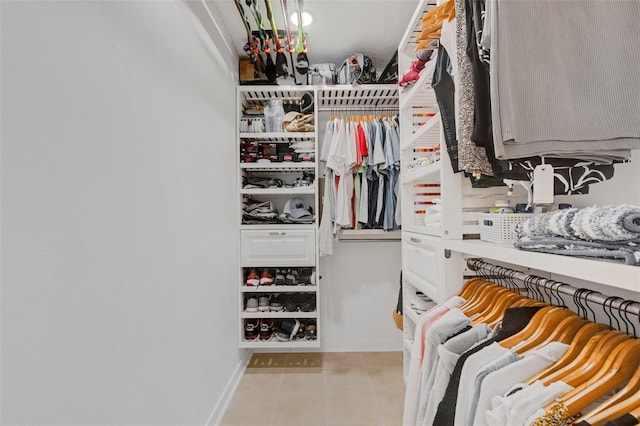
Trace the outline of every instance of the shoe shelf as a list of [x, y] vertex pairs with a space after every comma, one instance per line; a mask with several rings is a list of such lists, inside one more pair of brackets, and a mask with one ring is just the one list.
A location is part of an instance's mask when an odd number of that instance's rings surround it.
[[294, 140], [304, 140], [315, 139], [315, 132], [243, 132], [239, 133], [239, 137], [245, 139], [255, 139], [268, 140], [273, 143], [288, 143]]
[[307, 312], [298, 311], [292, 312], [285, 311], [281, 312], [245, 312], [240, 313], [240, 318], [246, 319], [247, 318], [275, 318], [279, 319], [290, 318], [317, 318], [319, 314], [315, 311]]
[[429, 165], [418, 167], [410, 171], [403, 174], [402, 179], [402, 184], [409, 184], [418, 182], [422, 180], [428, 179], [439, 178], [440, 173], [442, 164], [440, 160], [436, 162]]
[[[440, 126], [441, 118], [437, 108], [429, 106], [420, 106], [412, 109], [411, 126], [410, 131], [403, 131], [401, 145], [401, 149], [413, 148], [417, 146], [433, 146], [440, 143]], [[425, 121], [425, 115], [427, 116]]]
[[302, 195], [307, 194], [311, 195], [316, 193], [316, 185], [310, 185], [308, 186], [295, 187], [287, 188], [259, 188], [241, 189], [240, 193], [244, 195]]
[[400, 108], [403, 108], [409, 105], [415, 104], [430, 105], [437, 105], [435, 94], [431, 86], [431, 83], [435, 66], [435, 51], [431, 59], [426, 64], [424, 69], [420, 73], [419, 79], [410, 86], [403, 88], [400, 92]]
[[258, 286], [241, 286], [241, 293], [280, 293], [303, 292], [317, 292], [317, 286], [307, 285], [262, 285]]
[[[318, 89], [313, 87], [295, 86], [242, 86], [237, 88], [237, 98], [238, 130], [236, 142], [237, 177], [236, 182], [240, 219], [238, 224], [239, 254], [237, 305], [238, 343], [239, 348], [260, 349], [319, 348], [321, 343], [317, 325], [320, 321], [320, 287], [315, 279], [319, 279], [317, 242], [318, 214], [318, 185], [314, 179], [318, 175], [317, 144], [306, 143], [317, 141], [317, 131], [305, 132], [247, 132], [245, 120], [252, 116], [243, 116], [243, 111], [262, 108], [271, 100], [281, 100], [286, 111], [295, 109], [303, 103], [302, 94], [311, 93], [314, 97], [314, 123], [317, 127]], [[243, 209], [247, 202], [270, 202], [278, 217], [285, 211], [288, 201], [299, 197], [313, 212], [315, 218], [312, 223], [242, 223]], [[291, 310], [260, 310], [265, 296], [272, 303], [278, 299], [283, 303], [298, 298], [315, 301]], [[248, 274], [256, 274], [262, 279], [272, 278], [275, 282], [277, 270], [286, 271], [286, 281], [264, 285], [247, 285]], [[294, 160], [313, 160], [309, 161], [278, 161], [285, 158], [280, 154], [294, 154], [295, 149], [286, 145], [301, 142], [314, 148], [308, 156], [293, 156]], [[294, 333], [289, 340], [282, 336], [294, 322], [314, 327], [315, 339], [307, 339], [304, 333]], [[283, 184], [278, 187], [254, 187], [242, 188], [254, 178], [277, 179]], [[258, 298], [258, 310], [254, 312], [253, 301], [250, 306], [251, 311], [246, 311], [247, 302]], [[298, 179], [307, 179], [308, 186], [293, 186], [294, 182], [298, 185]], [[305, 278], [305, 268], [315, 273], [314, 278]], [[274, 153], [272, 145], [267, 152], [267, 144], [278, 144]], [[256, 333], [256, 326], [260, 334], [253, 340], [251, 333]], [[292, 270], [296, 271], [295, 280], [288, 275]], [[263, 335], [266, 326], [272, 334]]]

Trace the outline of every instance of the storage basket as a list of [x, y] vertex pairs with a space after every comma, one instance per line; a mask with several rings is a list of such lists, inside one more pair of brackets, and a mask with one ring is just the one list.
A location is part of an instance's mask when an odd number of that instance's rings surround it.
[[501, 243], [509, 243], [515, 241], [516, 238], [514, 232], [517, 224], [534, 216], [530, 213], [479, 213], [478, 217], [480, 232], [480, 239], [483, 241]]

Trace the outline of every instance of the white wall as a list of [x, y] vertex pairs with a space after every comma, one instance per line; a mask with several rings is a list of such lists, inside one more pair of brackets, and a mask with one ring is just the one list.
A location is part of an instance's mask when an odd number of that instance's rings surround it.
[[146, 425], [205, 424], [243, 355], [236, 348], [235, 297], [236, 250], [234, 176], [235, 129], [234, 85], [223, 57], [192, 10], [197, 3], [120, 1], [28, 2], [2, 1], [2, 411], [1, 424], [113, 424]]
[[322, 314], [321, 328], [323, 343], [322, 349], [327, 352], [358, 351], [402, 351], [402, 332], [396, 328], [392, 315], [397, 302], [401, 264], [401, 248], [399, 240], [386, 242], [340, 242], [334, 250], [333, 256], [321, 258]]

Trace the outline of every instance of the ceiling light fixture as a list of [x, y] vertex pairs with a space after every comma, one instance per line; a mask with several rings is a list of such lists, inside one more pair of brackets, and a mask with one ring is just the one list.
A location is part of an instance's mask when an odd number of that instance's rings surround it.
[[[311, 14], [303, 10], [302, 15], [302, 23], [303, 27], [307, 26], [313, 22], [313, 18]], [[291, 21], [294, 25], [298, 26], [298, 14], [296, 13], [292, 13], [290, 17]]]

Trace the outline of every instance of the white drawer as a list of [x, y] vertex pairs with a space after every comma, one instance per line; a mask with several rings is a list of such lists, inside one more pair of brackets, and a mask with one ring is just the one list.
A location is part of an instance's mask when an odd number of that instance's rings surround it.
[[443, 262], [443, 256], [442, 243], [440, 239], [419, 234], [415, 234], [407, 232], [403, 232], [402, 240], [403, 278], [419, 290], [426, 294], [436, 302], [442, 302], [444, 291], [442, 280]]
[[315, 230], [284, 230], [278, 231], [256, 230], [241, 231], [241, 266], [314, 266], [316, 257], [315, 250]]

